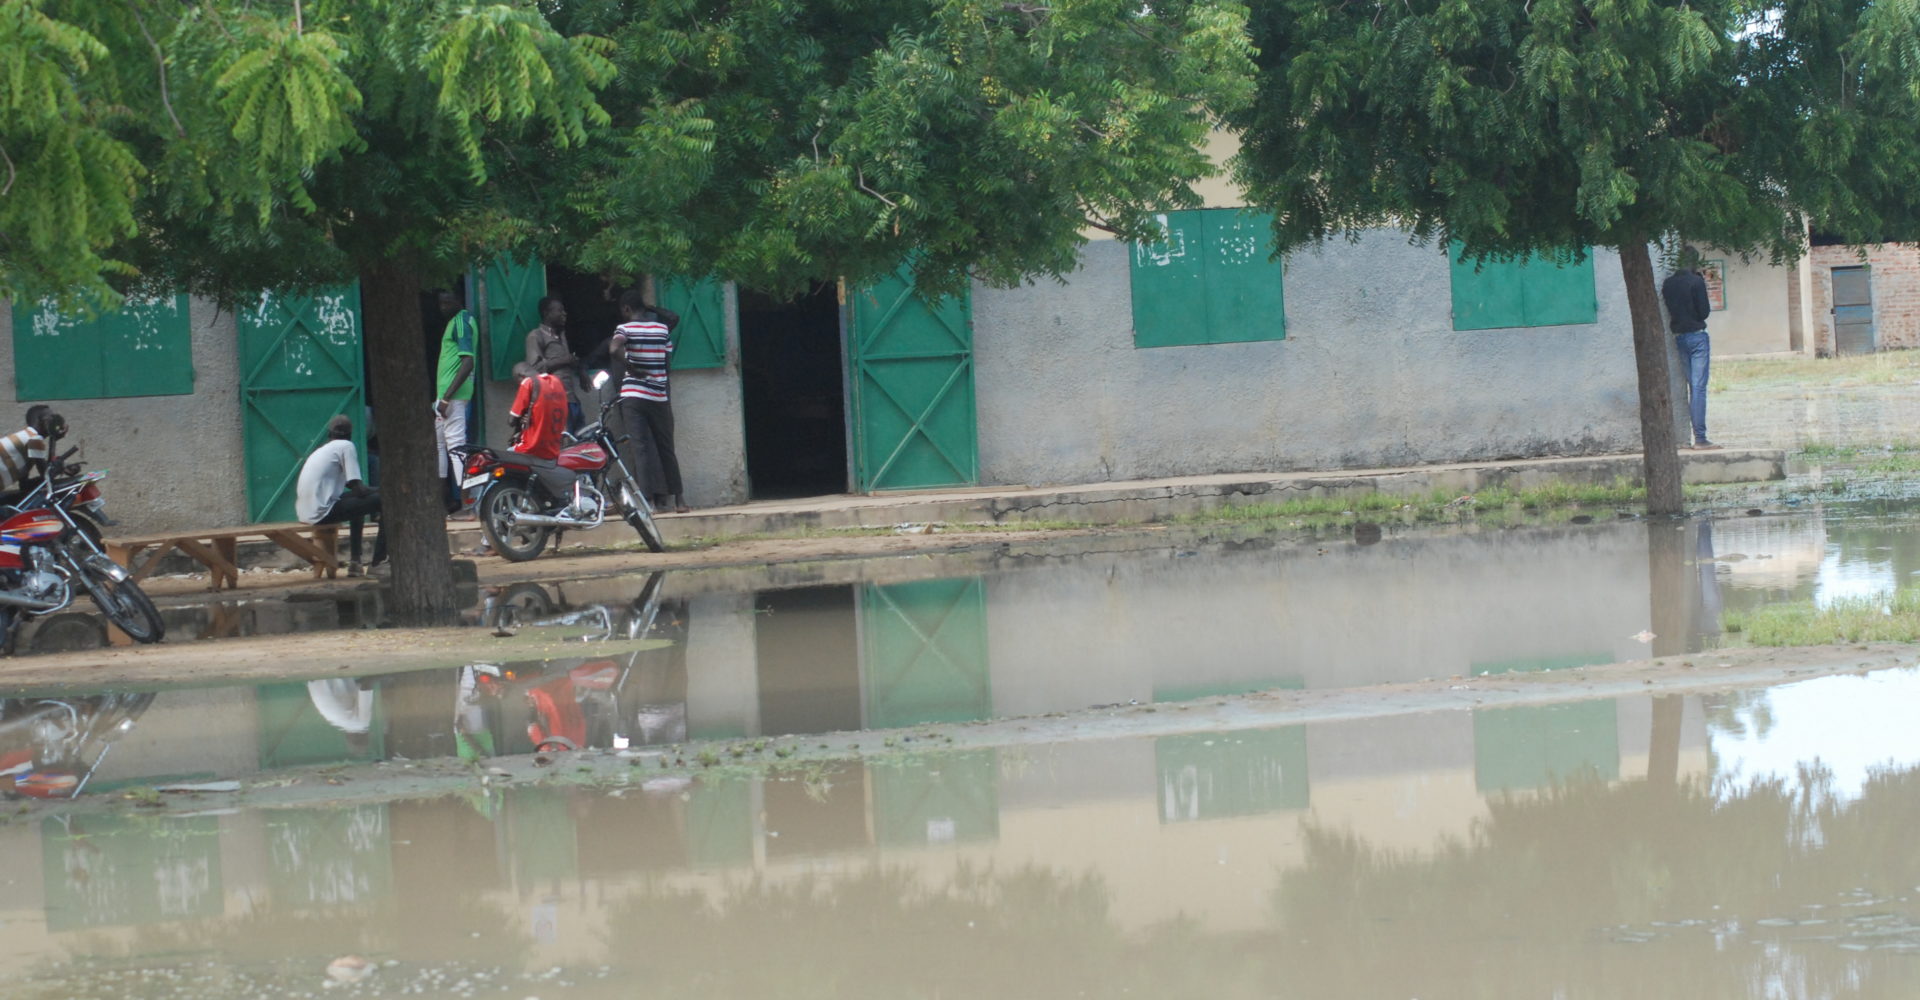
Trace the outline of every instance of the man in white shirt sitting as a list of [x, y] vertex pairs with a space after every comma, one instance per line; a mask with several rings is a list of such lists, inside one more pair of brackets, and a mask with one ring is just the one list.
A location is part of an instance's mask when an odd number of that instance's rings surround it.
[[[349, 523], [349, 576], [361, 576], [362, 539], [365, 517], [379, 514], [381, 507], [379, 493], [362, 482], [356, 447], [351, 441], [352, 427], [350, 419], [344, 415], [335, 415], [328, 423], [328, 441], [315, 450], [303, 464], [296, 488], [296, 514], [302, 522], [310, 524]], [[385, 537], [382, 531], [376, 535], [370, 570], [382, 566], [386, 558]]]

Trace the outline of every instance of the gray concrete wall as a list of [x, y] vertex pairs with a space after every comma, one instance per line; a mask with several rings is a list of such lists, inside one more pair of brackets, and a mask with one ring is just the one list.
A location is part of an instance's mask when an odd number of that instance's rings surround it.
[[1636, 388], [1628, 312], [1617, 254], [1596, 252], [1597, 323], [1589, 325], [1463, 332], [1451, 330], [1449, 266], [1443, 249], [1410, 245], [1402, 233], [1383, 231], [1297, 254], [1285, 267], [1286, 340], [1137, 350], [1133, 343], [1128, 251], [1120, 242], [1094, 242], [1084, 250], [1084, 267], [1064, 285], [1047, 282], [1014, 290], [974, 289], [974, 326], [982, 483], [1068, 483], [1257, 470], [1281, 471], [1409, 465], [1522, 456], [1594, 454], [1638, 449]]
[[[689, 505], [707, 507], [744, 502], [748, 498], [745, 453], [744, 407], [741, 383], [737, 301], [730, 285], [725, 295], [726, 360], [721, 368], [673, 371], [669, 389], [675, 420], [675, 442]], [[518, 382], [489, 382], [487, 392], [489, 444], [504, 448], [508, 434], [507, 416]], [[587, 419], [595, 419], [602, 396], [588, 390]], [[617, 390], [617, 382], [611, 382], [603, 392], [609, 395]]]
[[[105, 489], [108, 513], [121, 523], [120, 533], [137, 533], [246, 523], [244, 464], [235, 317], [205, 300], [192, 299], [189, 312], [194, 373], [194, 393], [183, 395], [47, 401], [70, 423], [69, 441], [82, 447], [79, 457], [89, 469], [111, 471]], [[23, 411], [35, 401], [18, 398], [10, 334], [0, 357], [0, 434], [24, 427]], [[0, 329], [13, 331], [11, 306], [0, 301]]]

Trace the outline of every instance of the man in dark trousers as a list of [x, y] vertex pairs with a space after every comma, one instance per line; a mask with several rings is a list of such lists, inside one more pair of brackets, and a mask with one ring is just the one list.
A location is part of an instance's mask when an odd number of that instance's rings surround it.
[[628, 458], [634, 475], [649, 494], [656, 509], [686, 512], [680, 470], [674, 445], [674, 423], [669, 397], [669, 363], [677, 342], [672, 335], [681, 318], [673, 311], [648, 303], [639, 290], [624, 292], [619, 303], [624, 322], [616, 330], [610, 345], [610, 359], [623, 373], [619, 406], [631, 440]]
[[1709, 450], [1721, 447], [1708, 439], [1706, 425], [1706, 398], [1710, 361], [1710, 344], [1706, 325], [1711, 308], [1705, 280], [1699, 270], [1702, 256], [1694, 246], [1685, 246], [1680, 255], [1679, 268], [1664, 281], [1661, 292], [1666, 306], [1678, 356], [1685, 372], [1689, 398], [1689, 410], [1695, 450]]
[[[361, 576], [362, 537], [365, 518], [380, 514], [381, 504], [378, 491], [367, 487], [362, 479], [356, 449], [352, 441], [352, 422], [344, 414], [330, 418], [327, 428], [328, 439], [305, 460], [296, 484], [296, 516], [303, 522], [310, 524], [349, 523], [349, 576]], [[376, 535], [371, 568], [378, 568], [386, 561], [385, 532]]]

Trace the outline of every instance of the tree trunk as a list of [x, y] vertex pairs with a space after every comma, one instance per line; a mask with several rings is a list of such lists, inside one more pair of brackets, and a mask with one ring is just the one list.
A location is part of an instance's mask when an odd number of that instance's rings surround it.
[[419, 315], [420, 284], [417, 272], [401, 262], [387, 261], [367, 267], [360, 276], [371, 383], [371, 401], [375, 414], [380, 451], [382, 518], [380, 527], [391, 563], [390, 610], [396, 623], [404, 625], [451, 624], [457, 612], [441, 480], [437, 475], [432, 382], [420, 340]]
[[1674, 411], [1669, 369], [1672, 346], [1663, 324], [1651, 257], [1645, 240], [1629, 240], [1619, 250], [1632, 324], [1639, 395], [1644, 477], [1647, 489], [1647, 513], [1673, 516], [1683, 512], [1680, 466], [1674, 434]]

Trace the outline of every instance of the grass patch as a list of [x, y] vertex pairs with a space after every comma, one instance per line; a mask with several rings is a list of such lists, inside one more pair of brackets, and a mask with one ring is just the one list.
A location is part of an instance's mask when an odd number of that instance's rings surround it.
[[1747, 645], [1775, 647], [1867, 642], [1920, 642], [1920, 587], [1864, 597], [1838, 599], [1822, 609], [1809, 602], [1773, 605], [1750, 612], [1725, 614], [1722, 628], [1730, 635], [1739, 635]]
[[1708, 389], [1710, 393], [1749, 388], [1771, 388], [1817, 383], [1827, 388], [1894, 384], [1920, 380], [1920, 351], [1897, 350], [1844, 358], [1794, 358], [1715, 361]]
[[1402, 494], [1374, 492], [1334, 496], [1305, 497], [1284, 501], [1229, 506], [1176, 518], [1174, 523], [1193, 524], [1328, 520], [1365, 515], [1413, 520], [1443, 520], [1477, 516], [1490, 512], [1572, 510], [1584, 507], [1616, 507], [1645, 503], [1645, 489], [1622, 477], [1609, 484], [1556, 483], [1523, 491], [1497, 486], [1467, 495], [1438, 490], [1423, 494]]
[[1812, 459], [1836, 459], [1851, 458], [1857, 456], [1859, 452], [1858, 447], [1821, 442], [1809, 442], [1797, 453], [1800, 457]]

